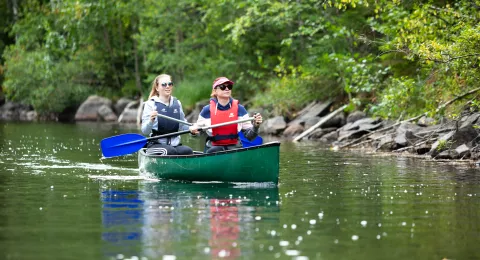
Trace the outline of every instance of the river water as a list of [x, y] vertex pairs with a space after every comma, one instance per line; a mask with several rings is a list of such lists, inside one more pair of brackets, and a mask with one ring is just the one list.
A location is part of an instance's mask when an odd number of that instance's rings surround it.
[[[49, 123], [0, 123], [0, 259], [274, 259], [480, 259], [480, 170], [466, 164], [450, 165], [418, 159], [390, 156], [369, 155], [356, 152], [335, 152], [314, 143], [294, 143], [282, 141], [280, 159], [280, 180], [278, 186], [255, 184], [190, 183], [168, 182], [139, 178], [136, 154], [101, 160], [99, 144], [103, 138], [123, 133], [138, 133], [137, 127], [93, 123], [71, 124]], [[198, 150], [203, 148], [200, 140], [184, 135], [182, 142]]]

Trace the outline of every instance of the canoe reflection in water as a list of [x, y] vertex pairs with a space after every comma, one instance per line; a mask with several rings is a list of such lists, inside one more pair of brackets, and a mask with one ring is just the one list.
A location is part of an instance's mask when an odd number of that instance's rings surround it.
[[[117, 230], [129, 230], [129, 226], [121, 223], [136, 223], [141, 225], [138, 236], [113, 235], [109, 231], [109, 237], [121, 237], [125, 240], [110, 241], [118, 246], [116, 255], [121, 254], [127, 257], [135, 256], [150, 259], [160, 259], [164, 256], [169, 255], [175, 256], [179, 259], [190, 259], [200, 255], [209, 256], [213, 259], [222, 258], [233, 259], [239, 256], [246, 257], [254, 257], [255, 239], [255, 216], [259, 215], [266, 216], [270, 224], [277, 226], [278, 222], [279, 200], [278, 187], [273, 185], [268, 186], [251, 184], [246, 186], [223, 183], [190, 183], [168, 182], [141, 182], [138, 186], [139, 193], [137, 205], [141, 205], [143, 211], [139, 214], [126, 214], [129, 210], [125, 208], [125, 215], [121, 218], [132, 217], [131, 222], [117, 221], [110, 218], [110, 231], [113, 222], [118, 225]], [[137, 240], [136, 252], [126, 252], [125, 239], [133, 237]]]
[[229, 258], [234, 258], [240, 255], [240, 251], [238, 243], [238, 239], [240, 231], [238, 207], [232, 199], [226, 200], [210, 199], [210, 226], [211, 234], [209, 242], [211, 249], [212, 257]]

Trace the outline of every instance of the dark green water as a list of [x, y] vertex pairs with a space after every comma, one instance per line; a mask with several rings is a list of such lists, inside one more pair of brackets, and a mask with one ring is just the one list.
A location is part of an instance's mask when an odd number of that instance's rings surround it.
[[[345, 152], [333, 152], [312, 143], [281, 143], [280, 186], [158, 182], [138, 178], [136, 155], [100, 160], [99, 143], [101, 139], [121, 133], [138, 132], [135, 126], [121, 127], [103, 124], [84, 124], [68, 125], [58, 124], [0, 123], [0, 259], [266, 259], [480, 259], [480, 170], [464, 166], [453, 166], [402, 157], [382, 157]], [[201, 150], [201, 142], [186, 135], [183, 142]]]

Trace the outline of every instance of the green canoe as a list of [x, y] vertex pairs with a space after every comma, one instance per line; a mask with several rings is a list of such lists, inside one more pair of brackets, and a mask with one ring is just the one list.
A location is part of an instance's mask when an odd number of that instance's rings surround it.
[[192, 155], [179, 155], [171, 156], [149, 155], [145, 154], [145, 149], [141, 149], [138, 153], [138, 159], [140, 174], [161, 179], [192, 181], [210, 181], [233, 182], [269, 182], [278, 183], [279, 169], [279, 142], [271, 142], [261, 145], [209, 154], [196, 152]]

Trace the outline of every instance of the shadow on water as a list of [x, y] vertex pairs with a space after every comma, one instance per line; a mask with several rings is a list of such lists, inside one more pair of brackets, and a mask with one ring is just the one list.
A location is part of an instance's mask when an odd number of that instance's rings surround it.
[[117, 185], [109, 185], [109, 189], [101, 191], [104, 254], [109, 257], [117, 257], [121, 255], [127, 257], [135, 256], [156, 259], [166, 255], [174, 255], [179, 258], [200, 255], [205, 257], [233, 259], [240, 256], [244, 257], [249, 255], [253, 257], [256, 216], [261, 213], [263, 217], [262, 221], [278, 225], [279, 199], [279, 192], [277, 187], [257, 185], [238, 185], [223, 183], [190, 183], [168, 182], [140, 182], [137, 187], [123, 184], [113, 188]]

